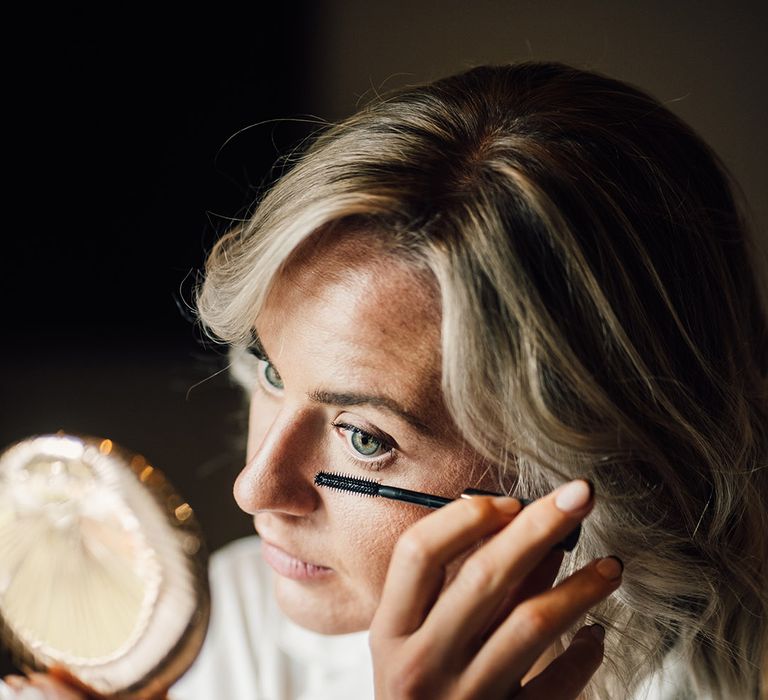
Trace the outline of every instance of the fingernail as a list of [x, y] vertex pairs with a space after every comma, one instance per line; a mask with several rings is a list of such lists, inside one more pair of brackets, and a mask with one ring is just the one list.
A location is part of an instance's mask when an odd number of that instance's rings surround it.
[[491, 502], [495, 508], [503, 513], [513, 515], [518, 513], [522, 509], [522, 505], [518, 499], [510, 497], [494, 497]]
[[613, 555], [598, 560], [596, 569], [603, 578], [607, 580], [615, 580], [621, 576], [624, 568], [623, 563], [620, 558]]
[[560, 488], [555, 499], [555, 505], [562, 511], [569, 513], [577, 512], [586, 506], [590, 501], [592, 497], [593, 489], [592, 483], [584, 479], [580, 479], [568, 483]]
[[605, 637], [605, 628], [598, 623], [594, 623], [589, 629], [590, 634], [598, 641], [602, 643]]

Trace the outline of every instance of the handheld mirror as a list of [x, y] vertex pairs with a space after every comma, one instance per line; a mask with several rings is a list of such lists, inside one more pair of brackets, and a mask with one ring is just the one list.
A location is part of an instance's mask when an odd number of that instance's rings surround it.
[[193, 511], [174, 490], [166, 478], [140, 455], [133, 454], [106, 439], [60, 434], [29, 437], [8, 447], [0, 456], [0, 636], [18, 665], [42, 671], [54, 669], [92, 694], [140, 700], [161, 695], [191, 665], [200, 650], [207, 628], [210, 610], [206, 547]]

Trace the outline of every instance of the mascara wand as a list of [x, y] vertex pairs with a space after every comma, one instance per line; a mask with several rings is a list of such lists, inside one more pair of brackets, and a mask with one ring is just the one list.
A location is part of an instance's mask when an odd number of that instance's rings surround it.
[[[415, 504], [431, 508], [439, 508], [456, 500], [435, 495], [386, 485], [365, 478], [320, 471], [315, 475], [314, 483], [319, 486], [323, 486], [340, 491], [373, 497], [377, 496]], [[581, 532], [581, 522], [564, 539], [553, 547], [571, 551], [577, 543]], [[473, 489], [465, 489], [461, 497], [466, 498], [475, 495], [502, 496], [503, 494]], [[519, 498], [523, 508], [532, 502], [532, 499]]]
[[446, 498], [434, 495], [386, 485], [364, 478], [325, 472], [317, 472], [314, 481], [316, 485], [329, 487], [336, 490], [349, 492], [367, 496], [377, 496], [416, 504], [432, 508], [439, 508], [450, 503], [453, 499]]

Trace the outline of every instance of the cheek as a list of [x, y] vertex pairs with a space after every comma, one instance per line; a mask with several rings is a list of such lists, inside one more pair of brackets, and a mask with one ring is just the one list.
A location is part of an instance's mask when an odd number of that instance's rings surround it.
[[343, 531], [347, 550], [343, 559], [349, 566], [347, 572], [360, 586], [365, 588], [370, 596], [378, 600], [381, 594], [394, 547], [398, 539], [407, 528], [429, 512], [417, 506], [383, 499], [373, 499], [350, 496], [360, 502], [350, 502], [337, 514], [339, 526]]
[[[344, 540], [347, 544], [346, 561], [354, 563], [354, 571], [349, 572], [377, 601], [380, 597], [395, 544], [401, 535], [412, 525], [421, 519], [435, 513], [433, 510], [410, 504], [391, 500], [352, 497], [349, 503], [338, 502], [337, 524], [344, 532]], [[429, 479], [421, 479], [416, 476], [409, 478], [389, 479], [403, 487], [457, 498], [464, 488], [471, 487], [497, 491], [498, 483], [495, 470], [479, 470], [474, 461], [459, 460], [448, 453], [432, 471]], [[472, 547], [452, 561], [446, 569], [446, 584], [453, 578], [464, 561], [477, 547]]]

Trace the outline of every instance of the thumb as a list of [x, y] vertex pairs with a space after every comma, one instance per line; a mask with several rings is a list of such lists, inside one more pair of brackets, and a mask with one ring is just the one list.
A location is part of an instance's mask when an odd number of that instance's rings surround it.
[[34, 689], [40, 691], [44, 700], [87, 700], [87, 696], [79, 691], [53, 676], [49, 674], [37, 673], [29, 673], [29, 686]]
[[44, 674], [30, 672], [29, 676], [15, 675], [6, 676], [0, 684], [0, 700], [86, 700], [86, 696], [74, 691], [66, 685]]

